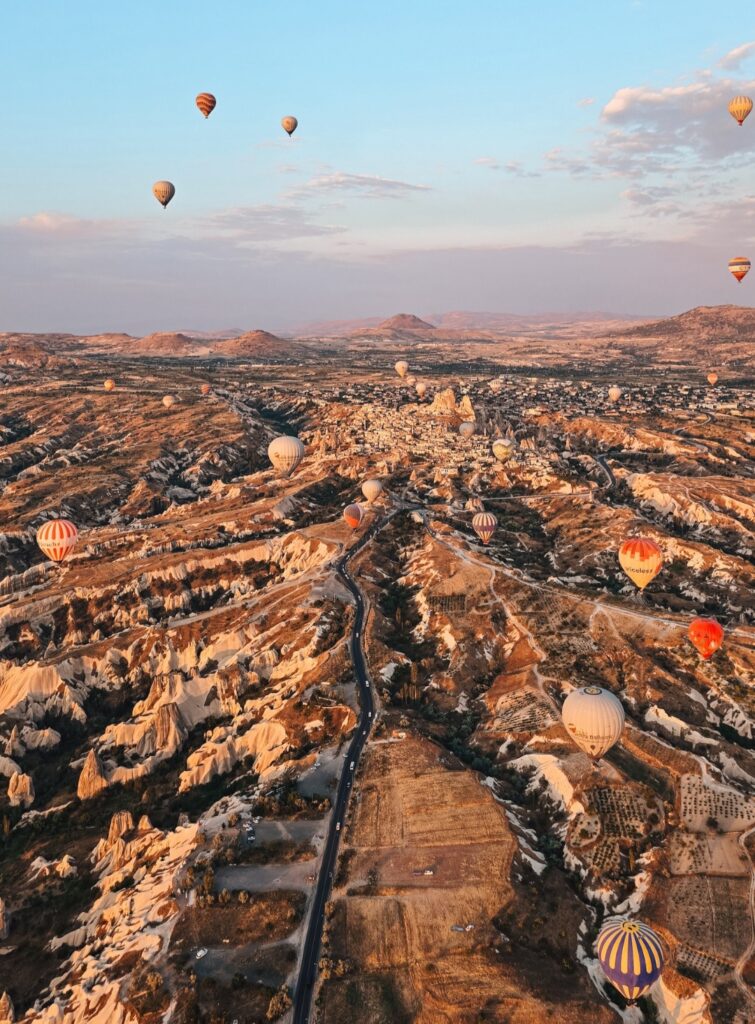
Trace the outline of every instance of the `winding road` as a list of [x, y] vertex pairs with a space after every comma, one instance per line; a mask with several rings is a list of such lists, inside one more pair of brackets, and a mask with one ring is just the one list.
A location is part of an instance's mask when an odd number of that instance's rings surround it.
[[374, 697], [368, 676], [362, 641], [366, 617], [365, 600], [348, 568], [349, 561], [371, 541], [399, 510], [395, 510], [376, 521], [358, 542], [341, 556], [336, 563], [336, 571], [355, 599], [355, 614], [349, 644], [349, 648], [360, 698], [361, 716], [344, 758], [344, 766], [340, 775], [322, 860], [309, 916], [299, 969], [299, 973], [293, 996], [292, 1024], [308, 1024], [327, 903], [333, 883], [341, 831], [360, 758], [374, 723]]

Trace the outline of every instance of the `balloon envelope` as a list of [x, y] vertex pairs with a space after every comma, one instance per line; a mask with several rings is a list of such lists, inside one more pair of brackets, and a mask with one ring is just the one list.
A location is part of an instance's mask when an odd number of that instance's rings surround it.
[[383, 490], [383, 486], [381, 481], [377, 479], [367, 479], [362, 486], [362, 493], [367, 500], [371, 505], [379, 496]]
[[281, 125], [290, 137], [298, 126], [298, 121], [296, 117], [292, 116], [284, 116], [281, 121]]
[[464, 421], [459, 425], [458, 432], [464, 439], [474, 435], [476, 429], [475, 424], [469, 421]]
[[106, 379], [103, 385], [104, 389], [109, 392], [113, 391], [116, 387], [115, 381], [112, 379]]
[[203, 395], [208, 395], [211, 391], [211, 387], [208, 383], [203, 383], [200, 387], [200, 393]]
[[485, 511], [477, 513], [473, 518], [472, 525], [475, 532], [485, 545], [491, 538], [497, 525], [497, 519], [492, 513]]
[[713, 386], [717, 383], [719, 378], [717, 372], [711, 372], [707, 374], [707, 380], [710, 385]]
[[595, 948], [602, 970], [608, 979], [627, 1000], [634, 1002], [650, 989], [662, 973], [665, 959], [663, 948], [659, 937], [650, 927], [641, 922], [623, 920], [605, 923], [597, 938]]
[[505, 463], [512, 455], [514, 446], [511, 442], [501, 439], [496, 439], [492, 445], [492, 450], [494, 455], [501, 463]]
[[618, 556], [621, 567], [627, 575], [640, 589], [644, 589], [659, 573], [663, 565], [663, 554], [658, 544], [647, 538], [638, 537], [625, 540], [620, 547]]
[[741, 95], [733, 98], [729, 103], [728, 108], [729, 112], [741, 126], [753, 108], [753, 102], [751, 98], [746, 96]]
[[738, 282], [742, 281], [749, 271], [751, 266], [751, 261], [745, 257], [736, 257], [729, 260], [728, 265], [729, 270]]
[[216, 106], [216, 99], [214, 95], [203, 91], [202, 93], [198, 94], [195, 101], [198, 108], [205, 118], [208, 118], [210, 114]]
[[352, 529], [356, 529], [362, 521], [363, 517], [363, 511], [360, 505], [356, 503], [347, 506], [344, 510], [343, 515], [346, 522]]
[[625, 716], [622, 704], [612, 692], [597, 686], [589, 686], [572, 690], [568, 695], [562, 708], [562, 721], [567, 731], [575, 743], [592, 758], [601, 758], [619, 739], [623, 730]]
[[707, 660], [721, 647], [724, 637], [724, 630], [716, 620], [698, 617], [691, 622], [688, 631], [689, 638], [702, 657]]
[[421, 398], [425, 396], [427, 389], [427, 385], [421, 381], [415, 384], [415, 388], [417, 395]]
[[305, 448], [302, 442], [296, 437], [282, 435], [274, 439], [268, 447], [268, 456], [274, 468], [284, 476], [289, 477], [304, 458]]
[[623, 393], [619, 387], [614, 385], [609, 388], [608, 393], [609, 398], [611, 402], [616, 403]]
[[155, 182], [152, 189], [153, 194], [160, 203], [165, 209], [175, 195], [175, 187], [171, 182], [164, 180]]
[[37, 530], [36, 537], [37, 544], [45, 555], [50, 559], [57, 562], [63, 561], [75, 549], [78, 533], [77, 529], [73, 523], [66, 519], [54, 519], [45, 523]]
[[405, 379], [408, 386], [413, 387], [417, 384], [417, 379], [414, 375], [408, 374]]
[[401, 378], [405, 377], [409, 368], [409, 364], [404, 360], [400, 360], [396, 362], [394, 367], [396, 371]]
[[162, 400], [164, 407], [168, 408], [172, 407], [175, 403], [174, 397], [170, 395], [165, 395]]

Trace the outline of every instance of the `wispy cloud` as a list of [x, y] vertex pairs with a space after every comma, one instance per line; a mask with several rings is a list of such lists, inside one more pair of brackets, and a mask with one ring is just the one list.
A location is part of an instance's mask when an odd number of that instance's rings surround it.
[[401, 198], [413, 193], [431, 191], [431, 186], [411, 183], [377, 176], [342, 172], [334, 172], [314, 177], [288, 192], [286, 198], [293, 199], [330, 193], [343, 193], [378, 199], [389, 199]]
[[247, 207], [236, 207], [214, 213], [194, 222], [194, 226], [203, 237], [218, 235], [230, 237], [239, 242], [279, 241], [334, 234], [343, 231], [342, 227], [335, 225], [325, 225], [314, 221], [309, 213], [296, 206], [267, 204]]
[[726, 70], [738, 70], [744, 60], [755, 53], [755, 41], [749, 41], [729, 51], [718, 63], [719, 67]]
[[594, 97], [586, 97], [581, 99], [577, 102], [577, 106], [581, 108], [586, 108], [594, 105], [596, 101]]

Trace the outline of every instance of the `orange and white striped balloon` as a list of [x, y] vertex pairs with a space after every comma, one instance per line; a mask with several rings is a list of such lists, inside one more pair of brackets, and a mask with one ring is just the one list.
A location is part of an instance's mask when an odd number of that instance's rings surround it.
[[46, 522], [37, 530], [36, 541], [45, 556], [56, 562], [61, 562], [72, 553], [76, 545], [78, 533], [76, 526], [67, 519], [54, 519]]
[[202, 92], [196, 96], [196, 105], [205, 118], [208, 118], [210, 114], [214, 109], [216, 105], [216, 97], [210, 93]]
[[479, 512], [473, 518], [472, 525], [475, 532], [485, 545], [489, 542], [494, 532], [497, 525], [497, 519], [491, 512]]
[[751, 262], [749, 258], [740, 256], [729, 259], [728, 268], [730, 272], [740, 284], [751, 268]]
[[663, 552], [656, 542], [648, 538], [634, 537], [624, 541], [620, 547], [618, 556], [621, 567], [630, 579], [642, 590], [656, 577], [663, 567]]

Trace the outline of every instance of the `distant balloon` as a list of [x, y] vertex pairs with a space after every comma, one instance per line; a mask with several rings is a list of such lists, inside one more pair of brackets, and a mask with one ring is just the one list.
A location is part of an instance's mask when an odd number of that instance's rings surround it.
[[719, 376], [715, 371], [712, 371], [707, 374], [707, 380], [710, 385], [713, 386], [718, 382]]
[[729, 260], [728, 265], [728, 269], [740, 284], [749, 271], [751, 266], [751, 261], [745, 257], [736, 257]]
[[472, 526], [475, 532], [485, 545], [488, 543], [492, 537], [497, 525], [497, 519], [492, 513], [485, 511], [477, 513], [472, 520]]
[[364, 514], [360, 505], [356, 503], [348, 505], [344, 510], [343, 516], [348, 526], [355, 529], [361, 524]]
[[103, 386], [106, 391], [110, 392], [116, 389], [116, 384], [113, 379], [108, 378], [104, 382]]
[[214, 109], [216, 105], [216, 97], [210, 93], [204, 92], [198, 94], [195, 101], [198, 108], [205, 118], [208, 118], [210, 114]]
[[698, 617], [691, 622], [688, 631], [688, 635], [690, 640], [704, 660], [708, 660], [722, 645], [724, 637], [724, 630], [716, 620]]
[[423, 398], [427, 390], [427, 386], [424, 382], [420, 381], [416, 383], [415, 388], [417, 394], [420, 399]]
[[728, 110], [731, 115], [738, 123], [741, 126], [750, 113], [753, 107], [753, 100], [749, 97], [740, 95], [732, 99], [728, 105]]
[[367, 501], [371, 504], [378, 498], [383, 491], [383, 485], [381, 481], [377, 479], [367, 479], [362, 485], [362, 492]]
[[608, 392], [608, 396], [611, 402], [615, 404], [618, 401], [622, 394], [622, 390], [618, 386], [614, 385], [609, 388]]
[[459, 426], [458, 431], [461, 437], [468, 438], [475, 434], [476, 428], [475, 423], [468, 421], [463, 421]]
[[496, 459], [502, 463], [505, 463], [511, 456], [514, 450], [514, 446], [512, 442], [499, 438], [494, 441], [492, 445], [492, 450]]
[[626, 539], [620, 547], [618, 557], [622, 568], [628, 577], [642, 590], [656, 577], [663, 567], [663, 556], [662, 551], [658, 544], [651, 539], [640, 537]]
[[302, 442], [296, 437], [282, 435], [275, 438], [268, 447], [268, 456], [274, 468], [285, 477], [289, 477], [299, 465], [305, 455], [305, 448]]
[[175, 398], [171, 395], [167, 395], [162, 398], [162, 403], [164, 407], [168, 408], [172, 407], [175, 403]]
[[175, 187], [171, 182], [164, 180], [155, 182], [152, 189], [153, 195], [165, 209], [175, 195]]
[[409, 374], [405, 379], [406, 384], [410, 387], [414, 387], [417, 382], [417, 378], [413, 375]]
[[562, 707], [562, 721], [570, 736], [577, 745], [591, 757], [596, 759], [602, 757], [621, 737], [624, 724], [624, 712], [622, 704], [612, 692], [597, 686], [588, 686], [572, 690], [568, 695]]
[[67, 519], [54, 519], [46, 522], [37, 530], [36, 539], [38, 545], [46, 557], [56, 562], [61, 562], [71, 554], [76, 545], [78, 533], [76, 526]]
[[200, 387], [200, 392], [202, 395], [206, 395], [210, 394], [211, 390], [211, 386], [207, 383], [203, 383]]
[[296, 117], [290, 116], [284, 116], [281, 121], [282, 126], [289, 136], [291, 136], [298, 126], [298, 121]]
[[398, 375], [403, 379], [406, 375], [409, 368], [409, 364], [405, 360], [400, 360], [396, 362], [394, 367]]
[[499, 379], [495, 378], [489, 382], [489, 389], [495, 394], [499, 394], [503, 387], [503, 382]]
[[621, 920], [604, 924], [597, 938], [595, 948], [603, 973], [617, 990], [632, 1004], [653, 986], [662, 973], [665, 960], [664, 951], [659, 936], [648, 926], [641, 922]]

